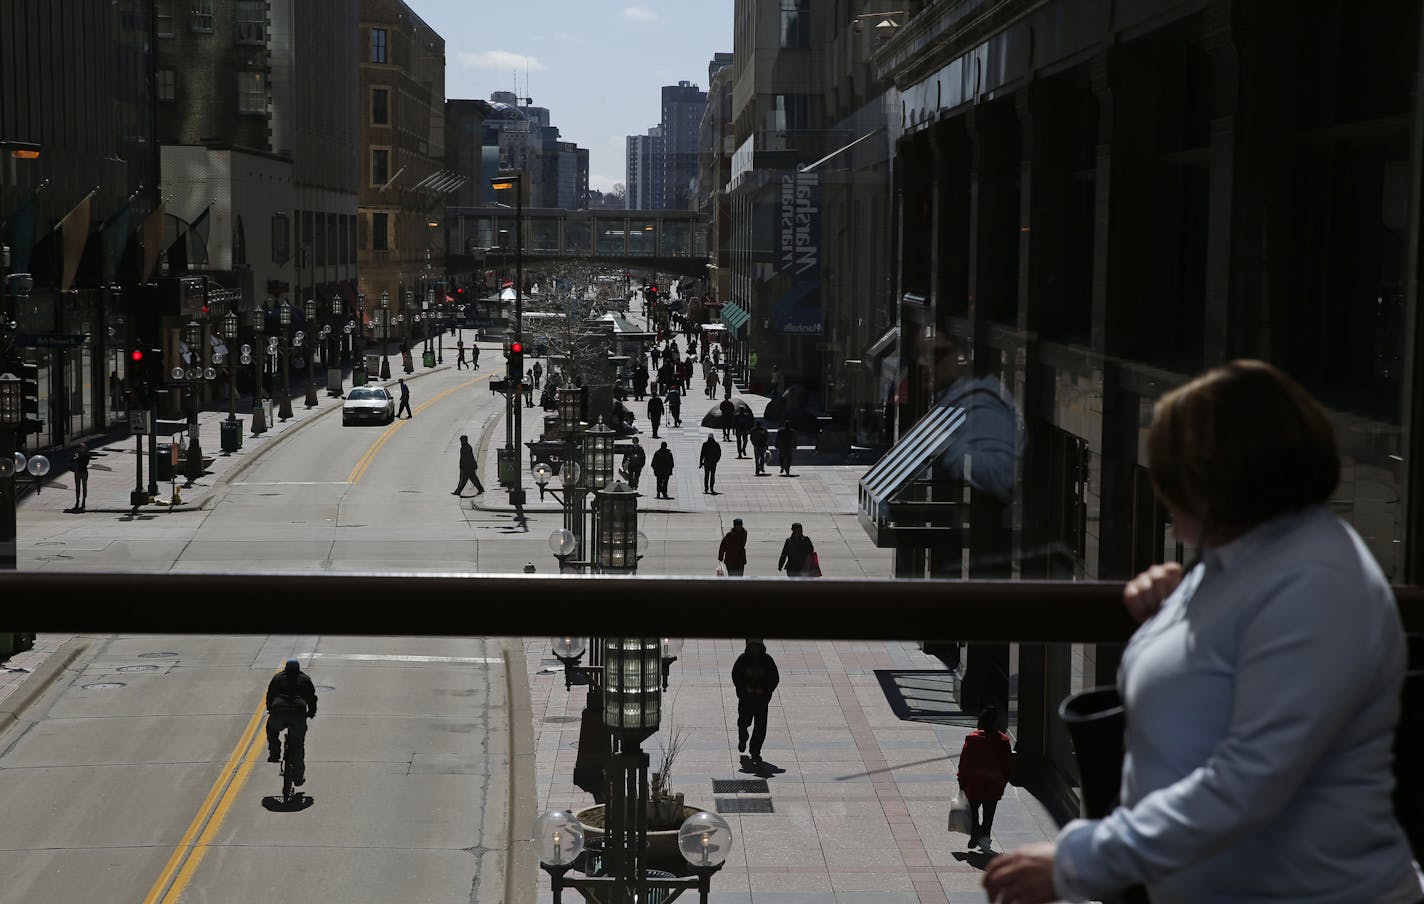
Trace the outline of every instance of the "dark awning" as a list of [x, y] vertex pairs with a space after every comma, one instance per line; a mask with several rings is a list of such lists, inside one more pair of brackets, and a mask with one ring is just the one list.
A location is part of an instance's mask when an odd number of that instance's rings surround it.
[[[923, 417], [859, 481], [858, 519], [878, 546], [894, 546], [897, 521], [895, 507], [903, 490], [922, 474], [947, 451], [957, 432], [967, 422], [967, 409], [940, 405], [933, 408]], [[913, 526], [916, 530], [925, 530], [924, 503], [917, 503], [913, 506], [919, 514]]]
[[749, 322], [750, 314], [737, 303], [728, 301], [723, 304], [720, 313], [721, 320], [734, 334]]

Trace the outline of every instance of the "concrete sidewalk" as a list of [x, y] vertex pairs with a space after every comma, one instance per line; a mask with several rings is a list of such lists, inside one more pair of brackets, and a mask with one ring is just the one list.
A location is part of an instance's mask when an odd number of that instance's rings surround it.
[[[743, 640], [689, 641], [672, 669], [660, 732], [643, 745], [657, 765], [663, 739], [675, 728], [685, 733], [685, 746], [673, 769], [672, 786], [690, 805], [720, 811], [736, 835], [728, 865], [713, 878], [711, 901], [733, 904], [905, 904], [988, 901], [978, 885], [988, 854], [966, 850], [967, 837], [946, 832], [948, 805], [957, 785], [955, 773], [964, 737], [973, 729], [976, 714], [960, 712], [952, 697], [953, 679], [940, 663], [909, 643], [767, 642], [768, 650], [778, 664], [782, 682], [773, 700], [763, 769], [752, 773], [736, 752], [736, 703], [729, 676]], [[539, 810], [591, 807], [593, 800], [571, 783], [586, 689], [578, 685], [566, 692], [561, 667], [543, 638], [527, 642], [535, 734]], [[1000, 803], [993, 827], [993, 851], [1055, 837], [1057, 827], [1046, 809], [1025, 791], [1011, 785]], [[766, 793], [718, 793], [714, 780], [766, 778]], [[552, 901], [547, 877], [539, 873], [540, 902]], [[750, 806], [766, 812], [737, 813]]]

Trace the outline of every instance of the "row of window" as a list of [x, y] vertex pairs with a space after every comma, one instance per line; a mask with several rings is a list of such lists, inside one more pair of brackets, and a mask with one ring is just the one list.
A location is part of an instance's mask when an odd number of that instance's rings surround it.
[[[235, 0], [234, 9], [235, 41], [239, 44], [265, 44], [267, 35], [266, 0]], [[190, 31], [197, 33], [213, 33], [215, 23], [214, 0], [187, 0], [187, 25]], [[155, 17], [158, 36], [162, 38], [175, 37], [175, 5], [181, 0], [155, 0]]]
[[[265, 115], [268, 107], [268, 90], [266, 73], [258, 71], [244, 71], [237, 74], [238, 113], [243, 114], [252, 114]], [[158, 101], [175, 101], [177, 94], [177, 74], [174, 68], [161, 68], [156, 71], [156, 93]]]

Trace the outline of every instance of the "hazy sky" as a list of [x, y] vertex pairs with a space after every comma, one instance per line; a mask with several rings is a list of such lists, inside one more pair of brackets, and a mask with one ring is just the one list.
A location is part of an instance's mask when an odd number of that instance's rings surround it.
[[446, 42], [446, 98], [488, 98], [492, 91], [505, 90], [533, 98], [534, 105], [548, 108], [562, 139], [590, 149], [590, 187], [601, 191], [625, 179], [625, 140], [627, 135], [642, 134], [660, 122], [660, 88], [686, 79], [706, 91], [708, 64], [716, 52], [731, 52], [733, 0], [641, 0], [636, 4], [603, 0], [531, 0], [497, 3], [486, 0], [405, 0]]

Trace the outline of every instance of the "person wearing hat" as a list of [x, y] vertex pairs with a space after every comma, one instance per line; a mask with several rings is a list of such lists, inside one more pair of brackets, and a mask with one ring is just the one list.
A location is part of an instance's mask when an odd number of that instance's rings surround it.
[[778, 668], [760, 639], [748, 639], [745, 650], [734, 663], [732, 677], [738, 700], [738, 751], [747, 753], [751, 766], [759, 766], [763, 763], [760, 754], [766, 735], [770, 701], [779, 683]]
[[308, 720], [315, 717], [317, 710], [317, 696], [312, 679], [300, 670], [300, 663], [295, 657], [286, 661], [284, 670], [271, 678], [266, 696], [266, 706], [269, 716], [266, 727], [266, 733], [269, 750], [268, 762], [281, 762], [281, 731], [286, 730], [291, 762], [297, 770], [292, 782], [299, 787], [304, 783], [304, 746]]
[[743, 518], [734, 518], [732, 527], [723, 538], [719, 548], [718, 559], [724, 566], [728, 576], [743, 576], [747, 559], [746, 554], [747, 532], [743, 526]]

